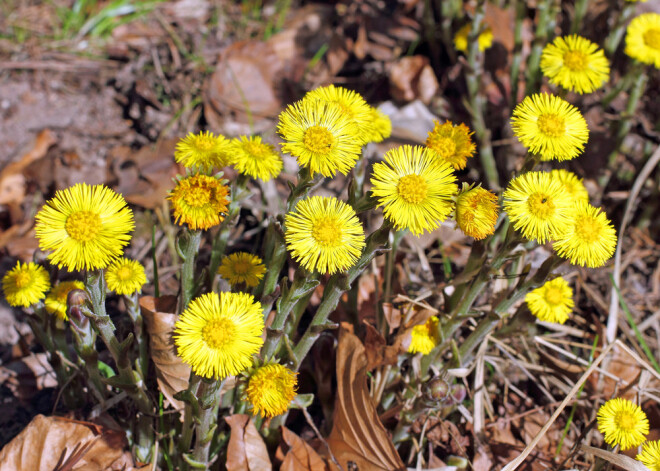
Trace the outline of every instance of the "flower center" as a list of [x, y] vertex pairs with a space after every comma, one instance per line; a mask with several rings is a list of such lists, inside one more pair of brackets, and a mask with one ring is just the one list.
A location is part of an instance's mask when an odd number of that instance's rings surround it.
[[565, 131], [565, 124], [564, 119], [560, 117], [555, 114], [543, 114], [537, 119], [537, 124], [540, 131], [547, 136], [556, 138], [562, 136]]
[[67, 218], [65, 225], [65, 229], [70, 237], [79, 242], [87, 242], [95, 238], [102, 228], [101, 219], [98, 214], [90, 211], [76, 211]]
[[397, 188], [397, 191], [400, 197], [410, 204], [418, 204], [425, 200], [427, 193], [427, 185], [424, 178], [415, 174], [411, 174], [400, 178]]
[[553, 287], [546, 289], [545, 298], [548, 304], [555, 305], [559, 305], [563, 299], [563, 295], [561, 290]]
[[432, 150], [433, 149], [444, 158], [448, 158], [454, 155], [456, 150], [456, 144], [453, 139], [449, 138], [439, 138], [433, 144]]
[[577, 221], [576, 222], [576, 227], [575, 231], [577, 236], [583, 241], [589, 243], [593, 243], [597, 241], [601, 236], [602, 226], [595, 218], [589, 217], [584, 217]]
[[587, 56], [583, 52], [577, 51], [567, 51], [563, 56], [563, 60], [564, 66], [573, 71], [581, 71], [586, 69], [587, 63]]
[[312, 235], [315, 240], [322, 246], [336, 246], [341, 242], [342, 234], [341, 228], [335, 219], [327, 217], [320, 219], [313, 224]]
[[653, 49], [660, 50], [660, 28], [652, 28], [648, 30], [643, 34], [643, 39], [645, 44]]
[[212, 149], [214, 145], [214, 141], [211, 139], [207, 137], [202, 136], [197, 139], [195, 143], [198, 150], [203, 151], [208, 151]]
[[132, 276], [132, 270], [127, 266], [122, 266], [122, 267], [118, 269], [116, 274], [118, 278], [122, 281], [124, 281], [129, 280]]
[[224, 319], [215, 319], [208, 321], [202, 329], [201, 336], [205, 343], [212, 349], [225, 349], [232, 343], [236, 333], [236, 327], [235, 323], [228, 319], [222, 318]]
[[330, 131], [324, 127], [318, 126], [312, 126], [305, 131], [303, 138], [303, 144], [311, 152], [323, 154], [328, 154], [331, 150], [335, 141], [334, 137]]
[[202, 187], [191, 187], [183, 196], [185, 201], [188, 206], [196, 208], [204, 206], [209, 204], [211, 197], [211, 193], [210, 189]]
[[243, 145], [244, 151], [252, 157], [260, 158], [266, 155], [266, 149], [264, 145], [259, 143], [251, 142], [245, 142]]
[[555, 205], [547, 195], [542, 193], [534, 193], [529, 197], [527, 202], [530, 213], [537, 217], [542, 219], [546, 219], [550, 217], [554, 214], [555, 210]]
[[15, 284], [17, 288], [23, 288], [27, 287], [30, 283], [31, 281], [31, 277], [29, 273], [21, 272], [22, 273], [18, 273], [15, 277]]
[[634, 429], [637, 422], [632, 414], [626, 411], [622, 411], [617, 413], [615, 417], [615, 422], [618, 427], [623, 430], [629, 431]]
[[235, 263], [233, 268], [235, 273], [238, 275], [244, 275], [248, 273], [250, 269], [251, 265], [249, 262], [243, 261], [239, 261]]

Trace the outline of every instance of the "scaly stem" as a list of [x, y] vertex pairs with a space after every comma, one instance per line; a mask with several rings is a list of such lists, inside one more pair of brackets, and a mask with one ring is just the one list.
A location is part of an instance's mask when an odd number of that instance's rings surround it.
[[223, 380], [206, 380], [202, 379], [198, 393], [199, 407], [199, 415], [196, 419], [195, 432], [195, 445], [192, 456], [193, 460], [208, 469], [209, 463], [209, 451], [213, 437], [217, 428], [217, 419], [218, 411], [221, 399]]
[[616, 18], [614, 27], [610, 29], [611, 32], [605, 41], [604, 50], [607, 56], [611, 58], [618, 47], [626, 31], [626, 26], [635, 11], [636, 5], [634, 2], [625, 2], [624, 7]]
[[520, 76], [520, 69], [522, 61], [522, 55], [523, 41], [522, 37], [523, 25], [523, 21], [526, 16], [526, 4], [525, 0], [515, 0], [515, 15], [514, 38], [514, 45], [511, 66], [511, 73], [510, 77], [511, 87], [511, 104], [514, 105], [518, 102], [518, 91]]
[[185, 401], [184, 418], [181, 431], [181, 439], [178, 444], [178, 450], [180, 455], [182, 455], [190, 450], [192, 439], [194, 429], [192, 425], [194, 415], [198, 408], [197, 397], [196, 399], [202, 378], [191, 371], [189, 379], [189, 383], [184, 400]]
[[200, 246], [202, 233], [198, 230], [192, 230], [186, 229], [181, 234], [177, 242], [177, 247], [183, 262], [181, 269], [181, 292], [179, 308], [179, 314], [185, 310], [195, 293], [196, 288], [195, 283], [195, 260]]
[[147, 378], [149, 361], [147, 338], [144, 333], [144, 324], [139, 303], [139, 295], [137, 291], [129, 295], [124, 296], [128, 314], [131, 318], [133, 322], [136, 342], [138, 343], [138, 353], [137, 368], [143, 381]]
[[539, 89], [541, 77], [540, 68], [540, 59], [543, 48], [548, 41], [548, 30], [552, 20], [552, 4], [553, 0], [540, 0], [537, 4], [537, 24], [531, 51], [527, 63], [526, 86], [525, 95], [528, 96], [536, 93]]

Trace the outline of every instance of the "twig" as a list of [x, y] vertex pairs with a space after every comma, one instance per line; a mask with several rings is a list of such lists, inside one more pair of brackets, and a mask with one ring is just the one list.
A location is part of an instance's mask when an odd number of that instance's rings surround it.
[[344, 471], [342, 467], [334, 455], [328, 443], [322, 435], [314, 423], [312, 418], [309, 414], [306, 408], [304, 407], [300, 409], [303, 413], [308, 424], [312, 429], [316, 435], [319, 440], [323, 443], [326, 448], [333, 463], [338, 467], [340, 471]]

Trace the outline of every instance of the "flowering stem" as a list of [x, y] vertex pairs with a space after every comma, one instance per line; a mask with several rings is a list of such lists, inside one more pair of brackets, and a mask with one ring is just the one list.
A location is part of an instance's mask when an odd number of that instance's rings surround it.
[[571, 24], [570, 30], [570, 34], [578, 34], [579, 31], [582, 24], [582, 21], [586, 13], [588, 5], [588, 0], [576, 0], [574, 7], [574, 15]]
[[136, 290], [134, 293], [124, 296], [128, 314], [131, 318], [134, 324], [135, 338], [138, 345], [138, 356], [137, 367], [143, 381], [147, 378], [149, 361], [147, 340], [144, 334], [144, 325], [138, 298], [138, 293]]
[[525, 95], [528, 96], [538, 91], [541, 79], [540, 68], [540, 60], [542, 51], [548, 40], [548, 34], [549, 26], [552, 20], [552, 7], [553, 0], [540, 0], [537, 4], [537, 11], [538, 17], [536, 29], [531, 51], [527, 63], [526, 84]]
[[179, 310], [179, 314], [185, 310], [195, 293], [195, 259], [200, 247], [201, 239], [201, 231], [197, 230], [192, 230], [186, 229], [180, 236], [177, 241], [178, 250], [183, 262], [181, 270], [181, 292]]
[[209, 463], [209, 453], [213, 437], [217, 428], [217, 418], [222, 392], [222, 386], [225, 380], [208, 380], [202, 379], [200, 385], [197, 396], [199, 401], [199, 414], [195, 419], [195, 445], [192, 456], [192, 463], [195, 467], [199, 466], [208, 469]]
[[614, 27], [610, 30], [611, 32], [605, 41], [604, 50], [607, 56], [611, 58], [618, 47], [626, 31], [626, 25], [634, 13], [636, 5], [634, 2], [626, 2], [616, 19]]
[[198, 408], [196, 398], [201, 381], [201, 377], [191, 372], [190, 374], [188, 387], [183, 396], [182, 399], [186, 403], [184, 411], [184, 418], [182, 428], [181, 439], [178, 444], [178, 450], [181, 455], [188, 452], [190, 448], [194, 429], [192, 425], [194, 415]]
[[[274, 293], [278, 283], [281, 270], [287, 258], [287, 253], [282, 231], [280, 224], [275, 220], [271, 220], [267, 229], [264, 246], [264, 262], [268, 269], [263, 280], [254, 292], [255, 298], [262, 300], [262, 304], [264, 304], [264, 299]], [[270, 312], [270, 305], [264, 307], [264, 317]]]
[[518, 102], [518, 88], [519, 84], [520, 68], [522, 61], [522, 55], [523, 41], [522, 36], [523, 24], [526, 14], [526, 2], [523, 0], [515, 0], [515, 15], [514, 38], [514, 46], [513, 50], [510, 74], [511, 92], [511, 103], [514, 104]]

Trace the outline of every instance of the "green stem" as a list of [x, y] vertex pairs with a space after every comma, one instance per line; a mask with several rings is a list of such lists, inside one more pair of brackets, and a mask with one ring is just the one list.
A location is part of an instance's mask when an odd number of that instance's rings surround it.
[[539, 89], [541, 79], [540, 66], [540, 59], [542, 51], [548, 40], [548, 30], [552, 20], [552, 6], [553, 0], [540, 0], [537, 4], [537, 24], [531, 51], [527, 62], [526, 85], [525, 95], [528, 96], [536, 93]]
[[570, 30], [570, 34], [578, 34], [580, 30], [583, 20], [587, 10], [588, 4], [588, 0], [576, 0], [574, 7], [574, 15], [571, 24]]
[[604, 50], [607, 56], [611, 58], [614, 54], [620, 43], [626, 31], [626, 25], [635, 12], [636, 4], [633, 2], [625, 2], [625, 5], [616, 18], [614, 27], [610, 29], [611, 32], [605, 41]]
[[190, 374], [188, 387], [186, 391], [188, 397], [184, 397], [185, 403], [183, 418], [184, 418], [182, 426], [181, 438], [178, 444], [178, 450], [180, 455], [182, 455], [190, 450], [192, 439], [194, 429], [192, 425], [194, 416], [197, 409], [197, 399], [196, 399], [202, 378], [192, 372]]
[[523, 20], [525, 19], [527, 10], [525, 0], [514, 0], [515, 6], [514, 46], [512, 57], [510, 78], [511, 86], [511, 103], [514, 104], [518, 103], [518, 90], [520, 78], [520, 69], [522, 61], [522, 56], [523, 40], [522, 36], [523, 26]]
[[177, 242], [177, 247], [183, 262], [181, 269], [181, 293], [179, 309], [179, 313], [183, 312], [187, 307], [194, 295], [196, 290], [195, 281], [195, 261], [200, 245], [202, 232], [198, 230], [192, 230], [186, 229], [181, 234]]
[[217, 428], [217, 418], [222, 392], [222, 386], [225, 380], [212, 380], [210, 381], [202, 379], [198, 393], [198, 398], [200, 406], [199, 415], [196, 419], [195, 434], [195, 445], [192, 456], [193, 460], [208, 469], [209, 463], [209, 453], [213, 437]]
[[[271, 219], [266, 234], [264, 245], [264, 261], [265, 265], [268, 269], [263, 280], [255, 291], [255, 298], [261, 299], [263, 304], [264, 299], [274, 293], [279, 281], [279, 275], [288, 257], [284, 237], [281, 226], [276, 220]], [[270, 310], [270, 306], [264, 306], [264, 315], [266, 316]]]
[[139, 294], [137, 291], [129, 295], [124, 296], [128, 314], [131, 318], [133, 322], [136, 342], [138, 343], [138, 353], [137, 368], [142, 379], [146, 380], [148, 372], [149, 360], [147, 338], [144, 333], [144, 323], [139, 304]]

